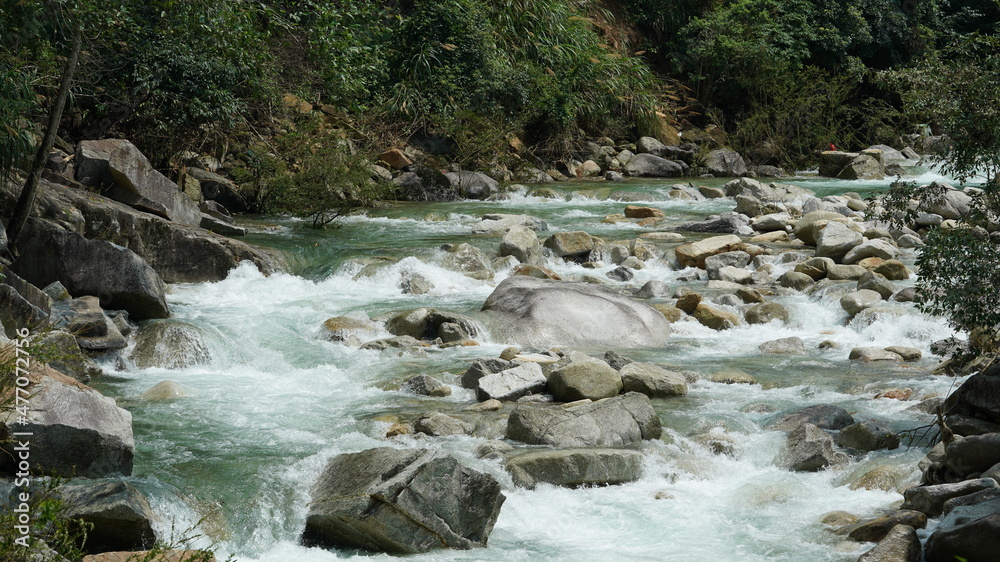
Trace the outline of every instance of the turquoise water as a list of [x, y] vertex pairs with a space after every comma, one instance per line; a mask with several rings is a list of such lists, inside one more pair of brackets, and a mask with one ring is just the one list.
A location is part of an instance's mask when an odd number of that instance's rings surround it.
[[[907, 303], [867, 324], [850, 322], [833, 295], [777, 297], [790, 310], [790, 322], [715, 332], [693, 322], [678, 322], [666, 348], [654, 350], [618, 350], [637, 359], [671, 364], [703, 374], [736, 367], [757, 377], [757, 385], [724, 385], [700, 380], [684, 398], [653, 401], [666, 430], [663, 440], [645, 443], [645, 474], [638, 482], [615, 487], [569, 490], [544, 485], [533, 491], [514, 488], [498, 462], [475, 459], [473, 451], [484, 439], [502, 436], [502, 423], [486, 423], [476, 436], [384, 439], [389, 422], [374, 419], [389, 413], [407, 421], [432, 410], [455, 414], [475, 401], [470, 391], [459, 388], [458, 378], [476, 357], [497, 356], [504, 347], [485, 336], [478, 347], [431, 348], [419, 356], [362, 350], [323, 339], [322, 322], [344, 314], [374, 316], [427, 305], [474, 316], [506, 271], [485, 282], [442, 268], [443, 243], [470, 242], [495, 257], [500, 238], [470, 234], [483, 213], [527, 213], [544, 219], [552, 230], [585, 230], [608, 240], [631, 239], [650, 230], [634, 224], [603, 224], [604, 215], [621, 212], [627, 203], [607, 199], [609, 183], [553, 184], [561, 198], [545, 199], [515, 193], [506, 201], [391, 205], [346, 219], [340, 228], [315, 232], [304, 222], [270, 217], [267, 229], [247, 238], [253, 243], [278, 248], [290, 256], [291, 272], [265, 277], [246, 263], [221, 282], [170, 286], [168, 298], [174, 317], [201, 328], [212, 357], [208, 363], [175, 370], [106, 367], [109, 374], [97, 386], [132, 412], [137, 449], [132, 483], [147, 493], [163, 519], [156, 524], [162, 535], [202, 534], [196, 545], [215, 545], [221, 559], [312, 562], [360, 555], [299, 547], [311, 486], [330, 456], [384, 445], [445, 448], [470, 465], [498, 477], [508, 498], [486, 549], [434, 552], [412, 558], [431, 560], [809, 560], [852, 561], [866, 548], [829, 533], [818, 519], [833, 509], [868, 515], [901, 499], [897, 491], [852, 490], [850, 484], [875, 466], [898, 466], [900, 485], [916, 480], [915, 464], [925, 453], [919, 448], [869, 454], [843, 469], [810, 474], [790, 472], [774, 467], [784, 436], [761, 427], [785, 410], [820, 403], [841, 404], [859, 419], [876, 418], [901, 430], [927, 423], [924, 416], [906, 410], [915, 403], [873, 397], [884, 388], [908, 388], [915, 400], [946, 393], [954, 381], [930, 376], [929, 342], [952, 334], [943, 321], [925, 317]], [[649, 193], [649, 205], [664, 209], [670, 225], [733, 209], [733, 200], [683, 201], [662, 199], [670, 183], [631, 180], [612, 189]], [[846, 360], [851, 347], [902, 345], [922, 349], [926, 359], [906, 366], [870, 368]], [[395, 390], [401, 382], [417, 374], [430, 374], [454, 386], [448, 398], [415, 397]], [[803, 178], [792, 181], [824, 195], [852, 191], [867, 194], [889, 182], [843, 182]], [[801, 357], [761, 356], [758, 344], [790, 335], [803, 338], [809, 351]], [[180, 382], [190, 396], [172, 401], [146, 401], [140, 396], [159, 381]], [[657, 278], [676, 286], [679, 273], [656, 261], [637, 273], [634, 284]], [[400, 279], [417, 272], [435, 284], [430, 294], [402, 295]], [[696, 437], [707, 433], [731, 441], [732, 455], [713, 455]], [[565, 278], [606, 273], [560, 262], [548, 264]], [[839, 349], [817, 350], [824, 339], [838, 343]]]

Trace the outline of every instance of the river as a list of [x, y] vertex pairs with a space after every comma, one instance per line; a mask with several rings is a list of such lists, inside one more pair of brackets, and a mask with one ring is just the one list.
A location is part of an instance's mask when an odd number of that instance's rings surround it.
[[[476, 357], [496, 356], [506, 347], [483, 336], [480, 347], [433, 348], [418, 356], [363, 350], [324, 339], [322, 321], [339, 314], [371, 316], [428, 305], [474, 316], [505, 271], [485, 282], [440, 267], [444, 243], [470, 242], [495, 256], [499, 238], [469, 234], [483, 213], [525, 213], [545, 219], [551, 231], [584, 230], [609, 240], [630, 239], [650, 230], [630, 223], [602, 224], [604, 215], [621, 212], [626, 203], [605, 199], [611, 190], [642, 192], [671, 219], [656, 229], [733, 209], [733, 200], [683, 201], [663, 198], [672, 182], [631, 180], [613, 185], [609, 182], [547, 184], [562, 197], [551, 200], [514, 192], [507, 201], [397, 204], [345, 219], [340, 228], [317, 232], [301, 221], [271, 217], [267, 231], [250, 235], [249, 242], [281, 249], [289, 256], [291, 272], [265, 277], [246, 263], [221, 282], [170, 286], [168, 298], [174, 317], [201, 328], [210, 360], [202, 364], [172, 370], [106, 363], [107, 375], [94, 385], [132, 412], [137, 451], [131, 483], [147, 494], [161, 519], [156, 527], [163, 538], [196, 536], [191, 546], [215, 546], [219, 560], [320, 562], [362, 554], [299, 547], [311, 486], [331, 456], [386, 445], [387, 422], [373, 419], [386, 413], [409, 419], [422, 412], [460, 410], [475, 400], [456, 380]], [[921, 399], [946, 393], [956, 381], [928, 374], [937, 361], [928, 345], [953, 333], [942, 320], [925, 317], [908, 303], [870, 323], [850, 322], [833, 295], [777, 297], [790, 313], [790, 322], [716, 332], [693, 322], [678, 322], [665, 349], [616, 351], [641, 360], [674, 365], [706, 375], [729, 367], [752, 373], [760, 384], [728, 385], [699, 380], [685, 397], [653, 401], [665, 428], [662, 440], [644, 443], [645, 471], [640, 481], [619, 486], [570, 490], [544, 485], [533, 491], [514, 488], [499, 462], [476, 459], [474, 452], [483, 437], [399, 437], [390, 441], [397, 446], [442, 448], [501, 481], [507, 498], [486, 549], [430, 552], [413, 560], [629, 560], [849, 561], [868, 548], [833, 534], [818, 520], [836, 509], [866, 516], [901, 500], [900, 492], [851, 488], [863, 473], [884, 465], [897, 476], [897, 487], [918, 481], [916, 463], [927, 451], [920, 446], [867, 454], [842, 469], [798, 474], [774, 466], [785, 434], [762, 429], [767, 422], [792, 409], [820, 403], [840, 404], [858, 419], [877, 419], [900, 431], [928, 423], [927, 415], [908, 410]], [[852, 346], [912, 346], [924, 351], [921, 362], [875, 368], [847, 361]], [[417, 397], [394, 389], [416, 374], [430, 374], [453, 385], [452, 397]], [[824, 195], [886, 188], [888, 182], [851, 182], [800, 178], [787, 181]], [[809, 350], [804, 356], [763, 356], [756, 349], [763, 341], [798, 335]], [[704, 282], [679, 283], [678, 273], [661, 261], [636, 272], [635, 285], [653, 279], [704, 290]], [[190, 396], [170, 401], [145, 401], [140, 395], [166, 378], [181, 383]], [[398, 287], [402, 276], [417, 272], [435, 285], [427, 295], [404, 295]], [[731, 455], [714, 454], [692, 437], [706, 432], [730, 441]], [[561, 262], [548, 264], [566, 279], [586, 274], [601, 276], [612, 267], [592, 270]], [[912, 400], [874, 399], [879, 390], [911, 388]], [[824, 339], [838, 343], [840, 348], [817, 349]], [[695, 184], [721, 186], [722, 180], [693, 180]], [[940, 177], [928, 172], [921, 181]]]

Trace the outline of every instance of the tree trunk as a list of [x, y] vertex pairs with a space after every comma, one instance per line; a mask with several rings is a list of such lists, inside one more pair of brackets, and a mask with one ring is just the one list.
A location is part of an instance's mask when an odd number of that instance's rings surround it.
[[71, 52], [62, 76], [59, 92], [51, 110], [45, 134], [36, 154], [25, 185], [21, 192], [13, 211], [11, 219], [7, 227], [8, 247], [12, 255], [17, 256], [16, 244], [20, 234], [30, 214], [37, 192], [40, 180], [48, 155], [52, 150], [64, 110], [82, 47], [82, 26], [77, 26], [75, 33]]

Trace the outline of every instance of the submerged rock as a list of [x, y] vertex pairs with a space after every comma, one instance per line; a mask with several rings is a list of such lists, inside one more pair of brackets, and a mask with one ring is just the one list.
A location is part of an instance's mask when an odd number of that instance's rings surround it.
[[179, 369], [209, 362], [211, 357], [204, 334], [200, 328], [186, 322], [170, 320], [148, 322], [141, 325], [137, 332], [135, 345], [129, 356], [136, 366], [143, 369], [154, 367], [166, 369]]
[[441, 451], [385, 448], [377, 448], [355, 453], [338, 455], [331, 460], [312, 489], [306, 524], [302, 539], [305, 544], [342, 548], [354, 548], [398, 554], [420, 553], [439, 548], [467, 549], [485, 547], [505, 499], [495, 478], [466, 467], [450, 455]]

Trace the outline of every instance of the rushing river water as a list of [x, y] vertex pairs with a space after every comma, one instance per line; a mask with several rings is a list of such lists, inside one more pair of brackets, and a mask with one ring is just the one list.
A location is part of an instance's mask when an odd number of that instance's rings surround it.
[[[474, 395], [458, 385], [458, 377], [476, 357], [497, 356], [505, 346], [480, 337], [482, 346], [435, 349], [417, 356], [364, 350], [324, 340], [322, 322], [330, 317], [348, 314], [372, 316], [426, 305], [474, 316], [505, 271], [491, 281], [476, 280], [441, 267], [441, 244], [468, 241], [494, 255], [500, 238], [469, 234], [483, 213], [527, 213], [546, 220], [551, 230], [584, 230], [609, 240], [630, 239], [650, 230], [630, 223], [603, 224], [604, 215], [621, 212], [626, 203], [605, 199], [612, 189], [650, 193], [648, 205], [663, 209], [674, 224], [733, 209], [733, 200], [687, 201], [665, 199], [670, 182], [549, 184], [565, 198], [546, 199], [515, 193], [506, 201], [396, 205], [344, 220], [342, 228], [317, 232], [298, 222], [276, 218], [270, 232], [252, 235], [248, 241], [286, 251], [293, 272], [265, 277], [245, 263], [222, 282], [169, 287], [172, 315], [203, 329], [210, 361], [178, 370], [107, 367], [108, 374], [95, 385], [132, 412], [137, 451], [131, 483], [146, 493], [162, 519], [157, 526], [162, 537], [202, 534], [194, 546], [216, 545], [219, 559], [313, 562], [361, 554], [299, 547], [311, 486], [330, 456], [386, 445], [443, 448], [477, 469], [493, 474], [502, 484], [507, 498], [486, 549], [436, 552], [412, 557], [423, 560], [581, 560], [848, 561], [866, 548], [834, 535], [819, 521], [822, 515], [838, 509], [865, 516], [902, 499], [898, 491], [852, 489], [862, 474], [883, 465], [896, 474], [899, 486], [915, 482], [922, 447], [878, 452], [854, 459], [846, 469], [797, 474], [774, 466], [785, 436], [761, 427], [790, 409], [821, 403], [840, 404], [859, 419], [878, 419], [900, 430], [928, 423], [927, 416], [908, 410], [918, 399], [946, 393], [955, 381], [927, 374], [937, 361], [928, 350], [929, 343], [952, 334], [943, 321], [922, 316], [908, 303], [868, 324], [848, 321], [835, 295], [777, 297], [790, 310], [790, 322], [716, 332], [693, 322], [679, 322], [665, 349], [616, 351], [642, 360], [670, 364], [706, 375], [732, 367], [753, 374], [760, 384], [743, 386], [697, 381], [684, 398], [653, 400], [665, 428], [663, 439], [642, 445], [646, 456], [644, 477], [628, 485], [572, 490], [543, 485], [533, 491], [514, 488], [498, 461], [478, 460], [473, 452], [483, 437], [383, 438], [389, 423], [373, 419], [387, 412], [408, 420], [425, 411], [456, 412], [474, 402]], [[925, 353], [921, 362], [874, 368], [847, 361], [851, 347], [915, 346]], [[454, 385], [452, 397], [418, 397], [394, 390], [403, 380], [427, 373]], [[884, 188], [888, 182], [790, 181], [824, 195]], [[803, 356], [761, 356], [759, 343], [787, 336], [800, 336], [809, 351]], [[170, 401], [146, 401], [139, 397], [155, 383], [168, 379], [181, 383], [190, 396]], [[679, 273], [660, 261], [636, 272], [635, 285], [655, 278], [676, 286]], [[400, 279], [417, 272], [435, 285], [429, 294], [402, 295]], [[714, 454], [692, 437], [707, 432], [731, 441], [732, 455]], [[549, 265], [565, 278], [607, 272], [559, 262]], [[911, 402], [873, 397], [887, 388], [913, 389]], [[384, 260], [385, 266], [363, 270], [359, 258]], [[824, 339], [838, 343], [839, 349], [818, 350]], [[704, 291], [704, 281], [685, 284]]]

